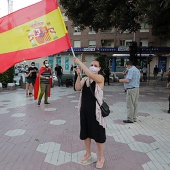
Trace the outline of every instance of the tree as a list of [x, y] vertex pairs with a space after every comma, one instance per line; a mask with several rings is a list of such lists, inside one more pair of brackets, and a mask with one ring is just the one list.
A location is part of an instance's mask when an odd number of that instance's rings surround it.
[[106, 29], [110, 27], [115, 27], [121, 33], [127, 30], [130, 32], [136, 32], [140, 27], [140, 23], [144, 22], [150, 24], [153, 28], [153, 34], [159, 37], [164, 38], [170, 38], [170, 21], [168, 17], [170, 12], [170, 1], [168, 0], [127, 0], [85, 0], [60, 0], [60, 2], [66, 11], [66, 15], [70, 18], [69, 19], [73, 21], [73, 25], [80, 26], [81, 29], [85, 29], [83, 28], [92, 26], [97, 32], [100, 29]]
[[138, 0], [138, 6], [136, 6], [136, 11], [138, 11], [139, 15], [143, 16], [141, 17], [142, 21], [146, 22], [152, 26], [152, 34], [160, 38], [167, 39], [165, 38], [170, 38], [170, 22], [169, 18], [170, 12], [170, 1], [168, 0], [147, 0], [149, 1], [142, 0]]
[[79, 25], [81, 29], [91, 26], [97, 31], [100, 29], [106, 29], [109, 27], [115, 26], [118, 30], [125, 31], [127, 28], [127, 24], [128, 26], [130, 31], [134, 32], [135, 31], [140, 28], [140, 24], [135, 22], [136, 17], [137, 15], [135, 11], [133, 9], [134, 6], [126, 0], [86, 0], [88, 1], [82, 0], [59, 0], [62, 5], [66, 10], [66, 14], [69, 18], [69, 19], [73, 21], [74, 25]]

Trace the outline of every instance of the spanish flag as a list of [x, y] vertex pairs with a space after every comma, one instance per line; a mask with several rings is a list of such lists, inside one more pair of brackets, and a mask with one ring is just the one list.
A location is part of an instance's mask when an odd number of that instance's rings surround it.
[[69, 49], [71, 46], [70, 40], [61, 14], [59, 6], [56, 0], [43, 0], [35, 4], [22, 9], [8, 15], [0, 19], [0, 62], [1, 64], [0, 69], [0, 73], [5, 71], [12, 66], [17, 63], [25, 60], [29, 60], [43, 57], [58, 53], [65, 50]]

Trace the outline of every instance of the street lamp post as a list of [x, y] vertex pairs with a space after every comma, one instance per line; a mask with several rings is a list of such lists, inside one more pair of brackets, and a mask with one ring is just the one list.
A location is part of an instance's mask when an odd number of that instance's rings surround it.
[[[140, 67], [141, 65], [141, 59], [142, 47], [142, 42], [140, 42], [139, 45], [139, 51], [140, 57], [139, 62], [140, 60]], [[143, 67], [143, 66], [142, 65], [142, 67]]]
[[13, 0], [7, 0], [8, 4], [8, 13], [9, 15], [12, 11], [13, 13]]

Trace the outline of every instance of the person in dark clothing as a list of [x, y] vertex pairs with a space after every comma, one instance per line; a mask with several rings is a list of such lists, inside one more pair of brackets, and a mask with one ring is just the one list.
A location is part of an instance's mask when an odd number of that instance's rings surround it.
[[72, 63], [70, 70], [70, 74], [74, 73], [73, 72], [73, 70], [74, 68]]
[[56, 77], [57, 75], [58, 83], [59, 88], [61, 84], [63, 87], [62, 77], [63, 72], [63, 68], [57, 64], [56, 63], [55, 71]]
[[168, 78], [167, 79], [167, 89], [169, 87], [170, 81], [170, 67], [169, 70], [167, 74]]
[[103, 97], [104, 79], [103, 75], [98, 74], [101, 68], [99, 62], [95, 60], [95, 61], [92, 62], [90, 67], [88, 69], [78, 58], [74, 57], [74, 62], [81, 67], [87, 76], [81, 79], [82, 78], [80, 76], [81, 72], [80, 68], [77, 68], [77, 79], [75, 87], [76, 90], [81, 90], [81, 97], [79, 102], [80, 110], [80, 139], [84, 141], [86, 152], [84, 156], [81, 161], [82, 164], [86, 164], [91, 158], [91, 139], [95, 140], [98, 150], [98, 156], [97, 160], [96, 167], [97, 168], [101, 169], [103, 167], [104, 163], [104, 144], [106, 140], [105, 128], [106, 126], [105, 118], [103, 118], [101, 114], [101, 110], [98, 104], [96, 104], [96, 100], [95, 97], [97, 98], [98, 102], [102, 103]]
[[163, 81], [164, 71], [165, 73], [165, 67], [163, 65], [161, 68], [161, 81]]
[[154, 76], [154, 80], [157, 79], [157, 75], [159, 70], [158, 69], [157, 64], [154, 68], [153, 72]]
[[38, 69], [39, 68], [35, 67], [35, 62], [32, 62], [31, 64], [31, 68], [30, 66], [28, 70], [32, 72], [32, 75], [30, 76], [32, 83], [33, 87], [34, 86], [37, 75]]
[[77, 66], [74, 66], [74, 89], [76, 92], [75, 85], [77, 78], [78, 74], [77, 76]]
[[109, 79], [111, 72], [110, 74], [110, 70], [108, 66], [107, 65], [106, 69], [104, 69], [105, 80], [105, 84], [107, 81], [109, 86], [110, 84], [110, 77]]
[[143, 76], [143, 81], [146, 82], [147, 80], [147, 69], [145, 65], [142, 70]]
[[29, 67], [27, 64], [25, 67], [25, 74], [24, 72], [25, 77], [26, 89], [26, 96], [29, 97], [27, 96], [32, 96], [32, 91], [33, 89], [31, 77], [32, 73], [32, 71], [29, 71]]

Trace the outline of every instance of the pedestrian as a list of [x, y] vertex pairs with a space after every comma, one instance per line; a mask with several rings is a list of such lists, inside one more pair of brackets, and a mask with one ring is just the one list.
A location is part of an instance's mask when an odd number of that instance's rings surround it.
[[73, 63], [70, 68], [70, 74], [73, 74], [73, 68], [74, 70]]
[[146, 82], [147, 80], [147, 69], [145, 65], [142, 70], [143, 76], [143, 81]]
[[[102, 168], [104, 164], [105, 159], [104, 158], [104, 144], [106, 140], [106, 136], [105, 131], [106, 125], [105, 118], [102, 117], [100, 108], [96, 101], [96, 97], [100, 104], [102, 104], [103, 96], [104, 81], [104, 77], [102, 75], [98, 74], [101, 69], [99, 62], [99, 61], [95, 60], [92, 62], [90, 67], [88, 69], [78, 58], [74, 57], [74, 61], [80, 68], [79, 68], [77, 68], [77, 75], [78, 75], [75, 87], [76, 90], [81, 90], [80, 98], [79, 102], [80, 118], [80, 139], [84, 141], [86, 153], [85, 154], [81, 161], [82, 164], [86, 164], [91, 158], [91, 139], [95, 140], [97, 146], [98, 152], [98, 156], [96, 166], [96, 168]], [[81, 79], [80, 75], [81, 73], [80, 67], [85, 73], [87, 77]]]
[[128, 72], [126, 73], [125, 78], [121, 79], [119, 79], [119, 82], [124, 83], [124, 87], [126, 88], [127, 92], [126, 103], [127, 101], [127, 120], [123, 120], [124, 123], [132, 123], [136, 122], [137, 118], [137, 111], [138, 103], [139, 93], [140, 77], [140, 73], [139, 69], [138, 69], [134, 66], [133, 66], [131, 61], [127, 61], [126, 64], [126, 68], [128, 68]]
[[32, 82], [33, 87], [34, 86], [37, 75], [38, 72], [38, 68], [35, 66], [35, 62], [31, 62], [31, 67], [29, 67], [29, 72], [31, 69], [32, 73], [31, 78]]
[[[49, 69], [49, 65], [48, 60], [45, 60], [43, 63], [44, 66], [41, 67], [36, 79], [36, 81], [34, 87], [34, 99], [36, 100], [38, 97], [38, 105], [39, 107], [43, 96], [44, 94], [44, 104], [51, 104], [48, 101], [48, 97], [50, 97], [50, 92], [52, 85], [52, 73], [50, 67]], [[39, 93], [39, 97], [38, 95]]]
[[161, 69], [161, 81], [163, 81], [163, 78], [165, 70], [164, 66], [162, 66]]
[[154, 80], [157, 79], [158, 72], [158, 68], [156, 64], [153, 71], [154, 76]]
[[32, 92], [33, 88], [31, 78], [32, 72], [33, 71], [29, 70], [29, 66], [27, 64], [25, 67], [25, 72], [24, 73], [25, 77], [26, 89], [26, 96], [29, 97], [27, 96], [32, 96]]
[[167, 89], [169, 87], [170, 83], [170, 67], [169, 70], [167, 74], [168, 78], [167, 79]]
[[62, 77], [63, 72], [63, 68], [57, 64], [56, 63], [55, 71], [56, 77], [57, 75], [58, 83], [59, 88], [61, 84], [63, 87]]
[[77, 66], [74, 66], [74, 89], [76, 92], [75, 85], [77, 78], [78, 74], [77, 76]]
[[111, 73], [108, 65], [104, 70], [105, 80], [105, 84], [107, 81], [108, 85], [110, 85], [110, 75]]

